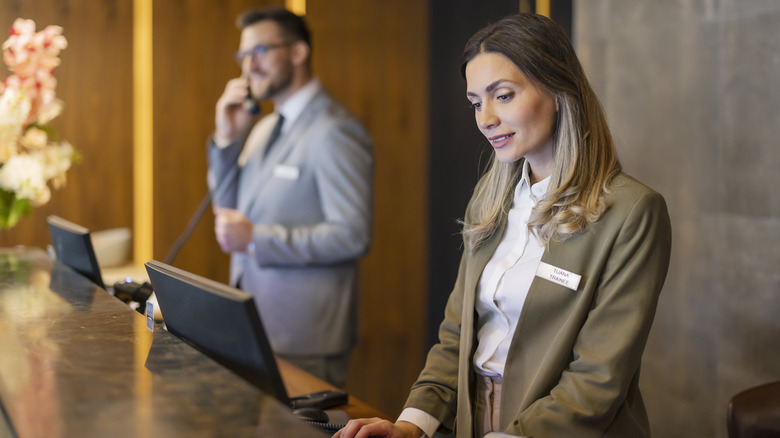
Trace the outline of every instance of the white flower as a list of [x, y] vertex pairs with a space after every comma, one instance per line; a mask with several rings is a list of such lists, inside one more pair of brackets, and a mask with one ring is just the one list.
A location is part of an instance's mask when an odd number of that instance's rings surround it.
[[43, 176], [46, 181], [53, 180], [56, 188], [63, 184], [65, 175], [71, 166], [71, 158], [73, 154], [73, 146], [64, 140], [60, 145], [53, 145], [44, 149], [35, 152], [34, 156], [39, 160], [43, 167]]
[[62, 112], [64, 105], [62, 101], [58, 99], [54, 99], [51, 103], [42, 107], [39, 112], [38, 117], [37, 123], [41, 124], [45, 124], [47, 123], [56, 117]]
[[12, 143], [6, 143], [0, 142], [0, 165], [6, 161], [12, 156], [16, 154], [16, 145]]
[[44, 185], [35, 198], [30, 199], [31, 205], [34, 207], [39, 207], [44, 205], [50, 201], [51, 197], [51, 191], [48, 185]]
[[0, 164], [15, 154], [16, 146], [23, 129], [24, 123], [30, 113], [31, 107], [30, 99], [20, 90], [13, 88], [7, 88], [4, 93], [0, 96], [0, 123]]
[[41, 199], [45, 194], [48, 189], [44, 175], [44, 167], [38, 157], [31, 155], [15, 155], [8, 160], [0, 169], [0, 188], [16, 194], [17, 198], [27, 199], [34, 201]]
[[21, 145], [29, 149], [40, 149], [45, 148], [48, 142], [48, 134], [44, 130], [33, 127], [30, 127], [25, 133], [20, 141]]

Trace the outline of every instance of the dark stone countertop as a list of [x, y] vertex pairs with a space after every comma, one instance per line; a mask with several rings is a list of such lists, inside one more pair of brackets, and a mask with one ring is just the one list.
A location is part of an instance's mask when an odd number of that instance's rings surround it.
[[49, 259], [43, 250], [18, 246], [0, 250], [0, 400], [3, 410], [0, 420], [0, 436], [37, 437], [255, 437], [321, 437], [325, 434], [296, 420], [287, 408], [156, 324], [153, 332], [147, 328], [146, 318], [63, 264]]

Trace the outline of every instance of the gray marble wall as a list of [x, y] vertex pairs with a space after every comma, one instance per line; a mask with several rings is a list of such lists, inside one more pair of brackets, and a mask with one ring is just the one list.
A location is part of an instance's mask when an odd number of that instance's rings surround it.
[[730, 397], [743, 389], [780, 378], [780, 164], [780, 0], [574, 0], [574, 41], [583, 63], [605, 107], [625, 169], [666, 196], [674, 228], [671, 266], [644, 358], [642, 386], [655, 437], [727, 437], [725, 416]]

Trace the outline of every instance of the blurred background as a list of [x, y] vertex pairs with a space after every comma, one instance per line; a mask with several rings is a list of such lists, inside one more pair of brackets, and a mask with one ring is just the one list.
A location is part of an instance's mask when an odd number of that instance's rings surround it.
[[[326, 88], [364, 123], [373, 136], [376, 149], [376, 217], [372, 250], [362, 262], [361, 340], [353, 358], [347, 391], [393, 417], [397, 415], [435, 337], [445, 301], [453, 284], [461, 247], [456, 223], [488, 156], [466, 102], [459, 57], [466, 38], [485, 24], [515, 11], [536, 11], [552, 17], [568, 31], [605, 109], [626, 171], [666, 196], [674, 229], [671, 267], [645, 354], [641, 384], [655, 437], [726, 437], [725, 414], [730, 397], [748, 387], [780, 379], [780, 127], [780, 3], [775, 0], [525, 0], [310, 0], [289, 5], [305, 13], [313, 34], [313, 68]], [[227, 80], [240, 74], [232, 58], [240, 40], [234, 17], [248, 7], [286, 4], [281, 0], [0, 0], [0, 30], [9, 28], [16, 17], [34, 19], [39, 30], [50, 24], [62, 26], [69, 44], [56, 71], [58, 97], [65, 102], [65, 110], [52, 125], [83, 154], [83, 161], [68, 172], [68, 185], [11, 230], [0, 230], [0, 246], [45, 246], [50, 242], [45, 217], [53, 213], [95, 231], [128, 227], [133, 233], [131, 261], [163, 260], [206, 193], [205, 140], [213, 128], [214, 106]], [[174, 262], [176, 266], [222, 282], [227, 281], [228, 257], [220, 252], [213, 236], [213, 217], [207, 213]]]

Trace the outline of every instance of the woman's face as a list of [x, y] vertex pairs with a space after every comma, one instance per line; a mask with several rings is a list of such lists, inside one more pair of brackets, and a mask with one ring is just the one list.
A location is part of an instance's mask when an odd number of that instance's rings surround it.
[[534, 86], [515, 64], [503, 55], [495, 53], [481, 53], [468, 62], [465, 71], [467, 86], [467, 97], [474, 109], [477, 126], [493, 147], [499, 161], [507, 163], [516, 161], [523, 157], [527, 159], [531, 167], [533, 179], [537, 181], [546, 178], [551, 173], [553, 161], [553, 131], [557, 108], [557, 104], [551, 96]]

